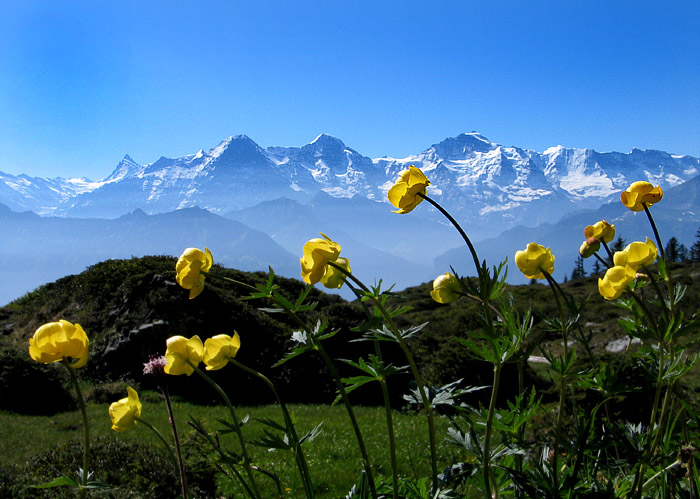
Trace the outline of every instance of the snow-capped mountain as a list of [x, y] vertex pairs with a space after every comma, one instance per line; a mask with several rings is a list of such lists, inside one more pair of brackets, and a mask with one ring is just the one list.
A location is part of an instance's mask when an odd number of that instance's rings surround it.
[[0, 174], [0, 201], [16, 211], [30, 210], [43, 215], [116, 218], [137, 208], [151, 214], [198, 206], [219, 214], [251, 207], [263, 202], [285, 197], [299, 202], [309, 202], [320, 190], [335, 198], [358, 196], [387, 203], [386, 193], [400, 171], [412, 164], [421, 168], [431, 180], [429, 194], [478, 233], [477, 238], [490, 237], [518, 224], [533, 226], [546, 221], [553, 222], [573, 211], [605, 202], [636, 180], [648, 180], [665, 188], [678, 185], [700, 173], [700, 159], [688, 156], [676, 156], [663, 152], [634, 149], [629, 153], [600, 153], [590, 149], [575, 149], [558, 146], [540, 152], [495, 144], [475, 131], [443, 140], [418, 154], [403, 158], [368, 158], [343, 143], [340, 139], [323, 134], [303, 147], [261, 147], [245, 135], [230, 137], [212, 149], [177, 158], [161, 158], [151, 164], [139, 165], [127, 155], [109, 176], [97, 182], [81, 179], [46, 179]]

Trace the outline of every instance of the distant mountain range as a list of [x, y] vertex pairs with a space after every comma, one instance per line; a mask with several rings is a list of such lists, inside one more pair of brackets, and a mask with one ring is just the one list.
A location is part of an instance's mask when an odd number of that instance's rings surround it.
[[[492, 264], [534, 239], [562, 250], [557, 259], [569, 273], [585, 225], [596, 221], [596, 210], [621, 223], [642, 218], [619, 208], [618, 193], [635, 180], [647, 180], [666, 189], [666, 200], [655, 207], [655, 214], [668, 211], [669, 237], [695, 233], [698, 223], [697, 182], [686, 182], [700, 173], [699, 158], [634, 149], [629, 153], [601, 153], [588, 149], [551, 148], [541, 152], [495, 144], [476, 132], [446, 139], [413, 156], [401, 159], [366, 157], [325, 133], [303, 147], [261, 147], [244, 135], [227, 138], [214, 148], [178, 158], [163, 158], [143, 166], [126, 156], [109, 176], [96, 182], [88, 179], [48, 179], [0, 174], [0, 228], [7, 237], [0, 241], [0, 257], [8, 261], [25, 261], [26, 265], [2, 269], [15, 289], [0, 292], [0, 303], [14, 298], [36, 286], [104, 259], [155, 254], [177, 255], [187, 246], [210, 247], [219, 263], [245, 270], [265, 270], [271, 264], [279, 274], [298, 278], [298, 260], [303, 242], [323, 231], [340, 243], [355, 272], [367, 282], [382, 278], [400, 288], [425, 281], [449, 269], [448, 260], [460, 270], [462, 250], [448, 251], [462, 245], [456, 231], [426, 202], [409, 215], [394, 215], [385, 195], [400, 171], [412, 164], [422, 168], [431, 181], [428, 193], [456, 217], [481, 249], [480, 254]], [[473, 273], [468, 260], [464, 262], [464, 273]], [[614, 200], [608, 213], [604, 205]]]
[[303, 147], [271, 147], [263, 149], [245, 135], [230, 137], [212, 149], [177, 158], [161, 158], [152, 164], [140, 165], [126, 155], [109, 176], [99, 181], [84, 179], [46, 179], [0, 174], [0, 201], [15, 211], [29, 210], [39, 214], [73, 217], [115, 218], [137, 209], [153, 214], [197, 206], [218, 214], [253, 207], [262, 202], [284, 198], [306, 203], [321, 191], [335, 198], [358, 196], [387, 203], [386, 192], [400, 171], [413, 164], [423, 169], [432, 182], [428, 193], [459, 218], [469, 220], [483, 238], [496, 236], [502, 231], [520, 224], [531, 226], [558, 220], [567, 213], [606, 201], [635, 180], [648, 180], [665, 188], [677, 185], [700, 173], [700, 160], [694, 157], [634, 149], [629, 153], [600, 153], [593, 150], [553, 147], [541, 153], [516, 147], [506, 147], [493, 143], [478, 133], [465, 133], [433, 145], [419, 154], [402, 159], [384, 158], [371, 159], [348, 147], [339, 139], [323, 134]]

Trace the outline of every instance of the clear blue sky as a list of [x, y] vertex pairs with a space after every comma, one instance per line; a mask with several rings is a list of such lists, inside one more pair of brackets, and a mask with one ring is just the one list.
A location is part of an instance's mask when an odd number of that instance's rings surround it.
[[333, 134], [364, 155], [402, 157], [419, 152], [449, 136], [477, 130], [495, 142], [539, 150], [555, 145], [627, 152], [633, 147], [700, 156], [700, 3], [696, 1], [449, 1], [177, 1], [24, 0], [0, 2], [0, 171], [46, 177], [86, 176], [94, 180], [107, 176], [126, 153], [142, 164], [211, 148], [230, 135], [245, 133], [262, 146], [302, 146], [322, 132]]

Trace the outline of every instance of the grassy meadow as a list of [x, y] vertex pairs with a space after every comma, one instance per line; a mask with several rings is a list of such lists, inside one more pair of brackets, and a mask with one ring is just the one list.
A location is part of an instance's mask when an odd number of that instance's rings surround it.
[[[359, 480], [362, 469], [358, 448], [344, 408], [340, 405], [289, 405], [294, 416], [299, 433], [304, 433], [322, 422], [320, 435], [304, 446], [317, 493], [320, 498], [344, 497]], [[75, 411], [46, 416], [23, 415], [2, 411], [0, 415], [0, 466], [10, 466], [29, 461], [33, 457], [74, 441], [79, 443], [81, 427], [80, 416]], [[429, 469], [428, 444], [424, 418], [413, 414], [394, 412], [396, 437], [400, 443], [398, 450], [398, 463], [401, 474], [416, 476], [427, 476]], [[201, 420], [211, 431], [222, 427], [217, 421], [228, 417], [227, 409], [221, 405], [199, 405], [177, 400], [174, 404], [175, 418], [185, 450], [192, 465], [207, 454], [209, 449], [195, 443], [197, 433], [186, 424], [190, 417]], [[147, 446], [164, 455], [161, 442], [145, 425], [139, 425], [121, 435], [111, 430], [107, 403], [88, 402], [88, 415], [93, 439], [115, 439]], [[381, 474], [389, 474], [390, 466], [387, 443], [387, 433], [383, 409], [374, 407], [356, 407], [356, 413], [365, 437], [368, 450]], [[262, 468], [274, 474], [279, 478], [285, 497], [304, 497], [304, 491], [298, 479], [292, 456], [284, 451], [268, 451], [266, 447], [250, 446], [251, 458]], [[141, 397], [144, 408], [141, 417], [155, 426], [167, 439], [172, 435], [165, 404], [157, 392], [144, 392]], [[249, 415], [249, 423], [243, 426], [247, 441], [251, 442], [261, 437], [264, 426], [256, 422], [256, 418], [272, 419], [282, 423], [278, 406], [271, 405], [256, 407], [241, 407], [236, 410], [241, 418]], [[239, 497], [243, 491], [221, 473], [217, 473], [217, 484], [221, 493], [229, 497]], [[277, 488], [272, 480], [261, 476], [260, 483], [265, 497], [277, 497]], [[238, 445], [235, 435], [219, 435], [224, 447], [235, 449]], [[70, 470], [56, 469], [56, 473], [36, 478], [47, 482]], [[438, 419], [439, 434], [445, 434], [448, 424], [447, 419]], [[443, 447], [442, 463], [449, 464], [449, 448]], [[177, 481], [177, 470], [170, 469], [173, 482]], [[95, 480], [104, 479], [97, 470]], [[114, 497], [120, 497], [119, 492], [113, 491]]]

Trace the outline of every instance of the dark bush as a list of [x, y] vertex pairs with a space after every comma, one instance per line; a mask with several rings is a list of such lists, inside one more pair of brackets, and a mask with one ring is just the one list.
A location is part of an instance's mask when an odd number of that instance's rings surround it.
[[38, 363], [30, 358], [28, 352], [15, 349], [9, 348], [1, 350], [2, 363], [0, 361], [0, 409], [16, 412], [21, 414], [48, 415], [69, 410], [74, 407], [74, 400], [64, 385], [67, 375], [63, 366], [56, 364], [45, 365]]
[[[91, 479], [112, 486], [107, 490], [90, 492], [89, 497], [116, 499], [136, 498], [143, 499], [159, 499], [167, 497], [177, 497], [180, 493], [179, 476], [163, 451], [149, 444], [110, 437], [97, 438], [91, 445], [91, 469], [94, 473]], [[82, 443], [70, 442], [29, 460], [24, 466], [0, 467], [0, 498], [76, 498], [76, 489], [69, 487], [61, 487], [45, 489], [36, 489], [31, 486], [52, 481], [62, 474], [76, 474], [82, 463]], [[187, 474], [188, 496], [198, 498], [214, 498], [216, 492], [213, 469], [198, 468], [197, 473]]]

